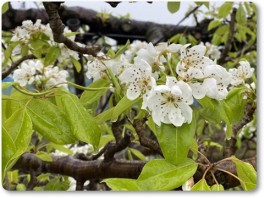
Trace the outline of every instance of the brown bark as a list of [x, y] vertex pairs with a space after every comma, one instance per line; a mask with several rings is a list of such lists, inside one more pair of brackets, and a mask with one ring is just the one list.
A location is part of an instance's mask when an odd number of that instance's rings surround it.
[[[208, 35], [207, 27], [210, 21], [211, 20], [205, 20], [200, 23], [199, 26], [181, 26], [172, 24], [168, 25], [161, 24], [145, 21], [141, 21], [129, 19], [123, 19], [111, 16], [107, 20], [103, 20], [98, 16], [96, 11], [80, 7], [61, 7], [59, 11], [60, 16], [63, 23], [66, 24], [71, 19], [76, 19], [80, 20], [81, 25], [85, 24], [90, 26], [90, 32], [85, 35], [84, 36], [88, 39], [95, 35], [106, 35], [113, 38], [118, 40], [121, 43], [125, 43], [128, 39], [133, 40], [137, 39], [142, 40], [146, 40], [155, 44], [159, 42], [166, 41], [174, 35], [178, 33], [191, 34], [198, 39], [204, 40], [208, 40]], [[44, 24], [49, 22], [47, 14], [45, 10], [41, 9], [32, 9], [26, 10], [14, 9], [10, 9], [2, 15], [2, 30], [11, 30], [21, 25], [23, 20], [29, 20], [36, 21], [36, 19], [41, 19]]]

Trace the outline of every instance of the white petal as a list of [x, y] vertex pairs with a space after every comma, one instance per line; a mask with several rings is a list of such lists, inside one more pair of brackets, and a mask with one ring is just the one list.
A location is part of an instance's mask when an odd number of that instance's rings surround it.
[[137, 96], [138, 98], [141, 92], [140, 89], [136, 84], [132, 83], [131, 83], [128, 88], [127, 90], [127, 94], [126, 94], [128, 99], [131, 100], [133, 100], [137, 98]]
[[194, 97], [194, 98], [199, 99], [203, 99], [201, 98], [205, 97], [207, 91], [206, 88], [203, 83], [192, 83], [194, 84], [190, 84], [191, 90], [192, 88], [192, 93]]
[[154, 90], [157, 92], [163, 92], [161, 93], [171, 91], [171, 88], [165, 85], [161, 85], [154, 87]]
[[166, 79], [166, 86], [171, 87], [175, 86], [177, 83], [177, 79], [175, 77], [167, 76]]
[[218, 94], [217, 81], [213, 78], [208, 78], [204, 80], [204, 84], [206, 87], [207, 92], [206, 95], [212, 98], [216, 98]]
[[191, 56], [193, 60], [197, 60], [201, 59], [204, 55], [206, 50], [206, 47], [205, 46], [197, 45], [192, 47], [191, 47], [187, 53], [187, 55], [191, 55]]
[[168, 117], [169, 117], [170, 122], [175, 126], [177, 127], [178, 126], [182, 126], [182, 123], [183, 125], [185, 119], [184, 118], [181, 113], [181, 110], [178, 108], [174, 108], [176, 107], [172, 108], [170, 112]]
[[183, 102], [185, 102], [187, 104], [191, 104], [193, 103], [192, 90], [190, 86], [186, 83], [182, 81], [178, 81], [180, 82], [177, 82], [177, 86], [182, 90], [182, 95], [181, 95], [183, 99], [182, 98]]
[[192, 108], [188, 105], [187, 105], [184, 103], [179, 103], [179, 107], [181, 108], [181, 112], [183, 116], [185, 119], [186, 122], [187, 120], [187, 123], [191, 123], [192, 119]]
[[169, 45], [168, 49], [169, 51], [174, 53], [177, 52], [181, 49], [182, 45], [180, 44], [176, 44], [172, 43], [174, 44]]
[[183, 93], [179, 86], [176, 85], [171, 88], [171, 93], [177, 96], [182, 96]]
[[199, 79], [204, 78], [204, 76], [203, 72], [199, 69], [192, 67], [187, 71], [187, 73], [191, 79], [196, 78], [194, 79]]
[[132, 83], [136, 81], [137, 81], [142, 78], [141, 71], [138, 70], [140, 69], [134, 68], [128, 68], [119, 76], [119, 80], [123, 83], [130, 83], [130, 82]]

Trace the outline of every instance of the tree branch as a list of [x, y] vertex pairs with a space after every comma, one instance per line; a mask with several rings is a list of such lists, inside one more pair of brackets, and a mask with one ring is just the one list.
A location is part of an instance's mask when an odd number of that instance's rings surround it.
[[224, 153], [224, 157], [228, 157], [235, 154], [236, 150], [237, 135], [240, 129], [241, 129], [248, 123], [253, 120], [253, 116], [256, 109], [256, 105], [255, 103], [251, 104], [252, 103], [247, 103], [244, 111], [244, 115], [242, 119], [232, 127], [233, 133], [230, 140], [227, 140], [226, 143]]
[[22, 57], [11, 65], [8, 70], [2, 73], [2, 79], [6, 78], [8, 75], [12, 73], [12, 71], [13, 71], [24, 61], [30, 59], [35, 59], [36, 57], [32, 54], [28, 55]]
[[93, 56], [96, 57], [96, 56], [99, 51], [99, 47], [81, 47], [74, 42], [69, 39], [63, 35], [64, 27], [65, 27], [62, 21], [58, 12], [58, 11], [60, 7], [60, 3], [58, 2], [43, 2], [43, 4], [49, 17], [49, 22], [53, 33], [54, 41], [58, 43], [63, 43], [70, 49], [74, 51], [76, 51], [82, 54], [88, 54]]

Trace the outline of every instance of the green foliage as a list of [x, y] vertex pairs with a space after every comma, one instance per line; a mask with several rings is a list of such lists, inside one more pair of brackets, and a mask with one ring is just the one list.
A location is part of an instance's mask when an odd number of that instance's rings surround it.
[[66, 114], [68, 119], [69, 119], [69, 123], [71, 126], [72, 133], [73, 133], [75, 137], [79, 140], [93, 145], [94, 148], [97, 149], [100, 140], [101, 134], [101, 130], [95, 119], [84, 107], [76, 95], [75, 95], [68, 93], [69, 94], [64, 94], [60, 96], [56, 96], [56, 100], [60, 101], [62, 106], [61, 107]]
[[32, 99], [29, 104], [28, 107], [28, 111], [33, 123], [33, 128], [39, 133], [50, 141], [55, 143], [58, 144], [67, 144], [72, 143], [76, 141], [76, 137], [74, 135], [72, 131], [71, 126], [68, 120], [68, 115], [67, 115], [54, 104], [48, 100], [46, 99]]
[[48, 183], [45, 187], [44, 190], [47, 191], [66, 191], [70, 186], [70, 182], [67, 180], [61, 181], [60, 178], [56, 177]]
[[9, 170], [13, 165], [15, 162], [14, 160], [16, 159], [27, 150], [28, 147], [31, 139], [32, 131], [32, 125], [31, 120], [26, 109], [22, 108], [17, 110], [14, 114], [5, 121], [2, 126], [2, 142], [4, 142], [2, 149], [6, 152], [2, 152], [2, 175], [4, 178], [5, 172], [5, 171]]
[[108, 80], [100, 79], [102, 80], [98, 80], [89, 85], [88, 88], [93, 88], [106, 87], [105, 89], [97, 90], [89, 90], [91, 91], [86, 90], [83, 92], [80, 98], [81, 103], [87, 108], [91, 108], [94, 103], [99, 101], [100, 97], [104, 95], [108, 89], [110, 85], [110, 82]]
[[194, 174], [197, 168], [197, 164], [192, 160], [188, 159], [183, 163], [176, 166], [165, 160], [152, 160], [145, 165], [140, 175], [137, 180], [129, 179], [108, 179], [102, 180], [113, 190], [126, 190], [131, 191], [136, 190], [147, 191], [145, 190], [155, 191], [159, 191], [172, 190], [180, 186]]
[[157, 137], [163, 153], [166, 160], [173, 164], [177, 165], [183, 163], [187, 158], [188, 153], [191, 146], [192, 145], [196, 127], [196, 123], [195, 114], [193, 120], [190, 124], [185, 123], [180, 127], [176, 127], [172, 125], [164, 124], [162, 124], [160, 128], [157, 128]]
[[42, 160], [48, 162], [52, 162], [52, 157], [46, 152], [42, 151], [38, 151], [35, 155], [37, 155], [35, 156]]
[[245, 25], [246, 23], [246, 19], [247, 21], [246, 16], [246, 14], [244, 9], [242, 5], [243, 4], [240, 4], [238, 10], [237, 8], [236, 17], [236, 21], [241, 25]]
[[46, 55], [44, 61], [44, 65], [46, 65], [44, 66], [53, 65], [55, 61], [60, 54], [61, 52], [60, 48], [56, 47], [50, 47], [47, 54]]
[[5, 2], [2, 6], [2, 15], [6, 12], [8, 11], [9, 7], [9, 2]]
[[71, 59], [71, 61], [73, 64], [75, 68], [78, 73], [80, 72], [82, 67], [80, 62], [74, 58], [73, 57], [69, 58]]
[[117, 119], [119, 115], [128, 109], [137, 102], [139, 101], [139, 99], [131, 100], [129, 100], [125, 95], [117, 104], [116, 106], [109, 109], [105, 111], [97, 116], [96, 117], [97, 122], [100, 123], [104, 122], [108, 120], [113, 120], [113, 121]]
[[167, 2], [167, 7], [170, 12], [171, 14], [172, 12], [172, 14], [177, 12], [179, 10], [180, 6], [180, 3], [182, 2], [169, 2], [171, 1]]
[[213, 20], [209, 23], [208, 27], [208, 31], [209, 31], [217, 27], [222, 24], [222, 22], [217, 20]]
[[218, 17], [221, 18], [226, 18], [230, 12], [232, 8], [234, 3], [232, 2], [225, 2], [218, 10]]
[[250, 164], [246, 162], [244, 162], [240, 160], [235, 157], [232, 157], [232, 161], [235, 163], [236, 167], [237, 174], [240, 180], [241, 185], [244, 190], [249, 191], [254, 190], [256, 187], [257, 177], [256, 172], [253, 166]]
[[206, 1], [198, 2], [199, 1], [195, 2], [197, 6], [198, 5], [203, 5], [207, 7], [209, 9], [210, 2], [204, 2]]
[[209, 187], [205, 179], [203, 178], [197, 182], [192, 188], [191, 191], [211, 191], [210, 186]]

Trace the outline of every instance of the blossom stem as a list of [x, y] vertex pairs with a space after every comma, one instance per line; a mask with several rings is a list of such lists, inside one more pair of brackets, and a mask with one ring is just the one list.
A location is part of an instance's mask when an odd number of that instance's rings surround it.
[[65, 82], [65, 83], [74, 87], [82, 90], [91, 91], [104, 90], [109, 89], [109, 87], [105, 87], [93, 88], [81, 86], [72, 82], [69, 81]]

